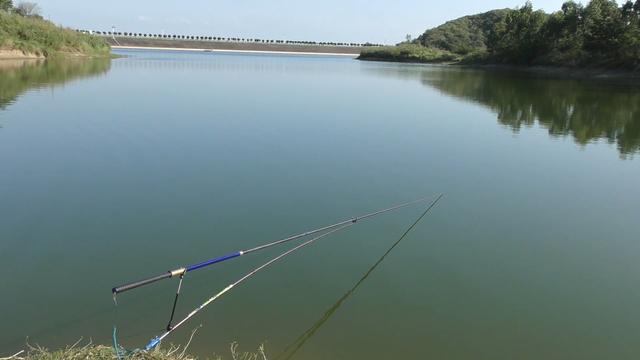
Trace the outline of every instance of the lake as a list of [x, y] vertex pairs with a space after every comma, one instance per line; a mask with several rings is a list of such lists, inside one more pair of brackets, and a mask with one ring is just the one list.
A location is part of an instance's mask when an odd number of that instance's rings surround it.
[[[110, 344], [114, 324], [123, 347], [141, 347], [166, 326], [177, 283], [175, 279], [120, 295], [115, 308], [110, 290], [114, 286], [413, 199], [443, 193], [443, 199], [421, 223], [371, 271], [380, 258], [424, 210], [425, 203], [362, 222], [307, 247], [248, 280], [203, 311], [163, 343], [185, 344], [198, 328], [188, 351], [197, 356], [227, 355], [231, 341], [250, 352], [264, 342], [269, 359], [428, 359], [636, 359], [640, 353], [640, 190], [640, 88], [629, 85], [541, 77], [514, 72], [368, 62], [332, 57], [118, 51], [124, 59], [6, 64], [0, 70], [0, 284], [0, 356], [11, 355], [29, 343], [54, 348], [91, 338], [94, 343]], [[179, 318], [248, 271], [289, 248], [289, 244], [186, 275], [177, 314]]]

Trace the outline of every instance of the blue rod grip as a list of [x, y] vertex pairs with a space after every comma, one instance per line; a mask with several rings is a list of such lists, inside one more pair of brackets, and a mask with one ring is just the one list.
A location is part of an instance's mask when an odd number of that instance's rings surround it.
[[149, 343], [145, 346], [145, 351], [150, 351], [154, 349], [160, 342], [160, 338], [158, 337], [154, 337], [156, 338], [151, 339]]
[[204, 267], [218, 263], [223, 262], [227, 260], [241, 256], [243, 254], [242, 251], [238, 251], [238, 252], [230, 254], [217, 258], [216, 258], [209, 260], [196, 264], [188, 266], [186, 269], [187, 272], [197, 270]]

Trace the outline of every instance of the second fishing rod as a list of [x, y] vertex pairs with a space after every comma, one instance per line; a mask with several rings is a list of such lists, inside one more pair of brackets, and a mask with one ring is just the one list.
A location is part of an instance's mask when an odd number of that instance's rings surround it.
[[114, 297], [118, 294], [160, 281], [164, 279], [178, 277], [182, 280], [183, 276], [188, 272], [194, 271], [216, 264], [220, 263], [248, 254], [256, 252], [322, 232], [329, 230], [351, 223], [355, 223], [375, 216], [429, 200], [432, 197], [426, 197], [393, 206], [366, 214], [354, 217], [329, 225], [287, 237], [283, 239], [275, 241], [244, 250], [240, 250], [226, 255], [214, 258], [198, 263], [167, 271], [158, 275], [125, 284], [112, 288], [112, 292]]
[[[172, 324], [174, 313], [173, 310], [168, 325], [164, 333], [151, 339], [144, 349], [144, 351], [149, 351], [153, 349], [161, 343], [168, 336], [183, 325], [201, 311], [212, 303], [237, 286], [278, 261], [319, 240], [356, 224], [356, 222], [347, 222], [301, 243], [273, 258], [247, 273], [243, 276], [218, 292], [188, 314], [173, 326]], [[421, 221], [438, 202], [443, 197], [440, 193], [422, 213], [418, 218], [405, 232], [401, 237], [388, 252], [389, 252]]]

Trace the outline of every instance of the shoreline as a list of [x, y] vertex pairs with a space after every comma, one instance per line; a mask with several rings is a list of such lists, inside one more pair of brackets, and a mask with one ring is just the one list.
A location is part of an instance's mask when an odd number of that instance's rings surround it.
[[414, 65], [439, 65], [460, 66], [460, 63], [456, 62], [449, 61], [445, 62], [441, 61], [426, 62], [422, 62], [407, 60], [399, 60], [380, 58], [361, 58], [358, 56], [355, 60], [364, 61], [378, 62], [393, 63], [405, 64]]
[[364, 61], [417, 65], [436, 66], [450, 66], [454, 68], [474, 69], [478, 70], [510, 72], [560, 79], [587, 80], [629, 84], [640, 84], [640, 72], [636, 72], [629, 70], [620, 70], [589, 68], [578, 68], [554, 66], [523, 66], [499, 64], [479, 64], [456, 62], [423, 62], [401, 61], [378, 58], [357, 58], [357, 60]]
[[14, 49], [0, 49], [0, 61], [3, 60], [40, 60], [46, 58], [43, 56], [24, 52], [20, 50]]
[[640, 85], [640, 72], [636, 72], [629, 70], [601, 69], [595, 68], [578, 68], [555, 66], [543, 66], [539, 65], [533, 66], [522, 66], [498, 64], [467, 64], [457, 63], [451, 65], [460, 68], [477, 69], [489, 71], [496, 71], [520, 73], [529, 75], [555, 79], [562, 79], [581, 80], [605, 82], [621, 84], [636, 85]]
[[50, 54], [47, 56], [30, 53], [17, 49], [0, 49], [0, 62], [19, 61], [27, 61], [31, 60], [36, 61], [45, 60], [53, 58], [79, 59], [102, 58], [117, 58], [120, 56], [110, 53], [104, 54], [88, 54], [77, 52], [57, 52]]
[[320, 52], [289, 51], [265, 50], [254, 50], [232, 49], [196, 48], [165, 47], [137, 46], [124, 46], [112, 45], [111, 48], [116, 50], [120, 49], [125, 50], [151, 50], [158, 51], [156, 50], [171, 51], [196, 52], [215, 53], [237, 53], [260, 54], [274, 54], [297, 55], [308, 55], [331, 56], [351, 57], [356, 58], [360, 53], [342, 53]]

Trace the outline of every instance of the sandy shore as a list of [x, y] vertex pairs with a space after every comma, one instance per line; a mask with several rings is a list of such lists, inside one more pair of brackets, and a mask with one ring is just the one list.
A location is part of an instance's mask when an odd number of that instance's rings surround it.
[[43, 63], [45, 59], [37, 58], [23, 58], [19, 59], [0, 59], [0, 70], [8, 70], [21, 68], [28, 65], [35, 65]]
[[0, 49], [0, 60], [5, 60], [28, 59], [42, 59], [45, 57], [37, 55], [28, 53], [25, 53], [19, 50]]
[[234, 53], [244, 53], [267, 54], [278, 54], [301, 55], [310, 55], [333, 56], [357, 57], [360, 54], [340, 53], [331, 53], [292, 51], [276, 51], [254, 50], [240, 50], [218, 49], [185, 48], [159, 47], [126, 46], [110, 46], [114, 49], [123, 49], [146, 50], [155, 50], [178, 51], [201, 52]]

